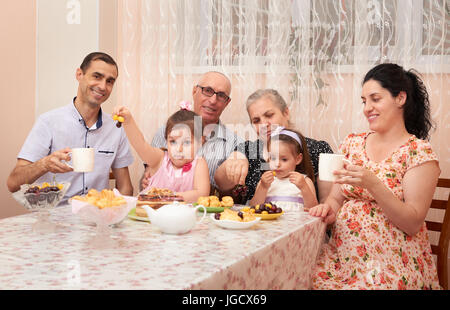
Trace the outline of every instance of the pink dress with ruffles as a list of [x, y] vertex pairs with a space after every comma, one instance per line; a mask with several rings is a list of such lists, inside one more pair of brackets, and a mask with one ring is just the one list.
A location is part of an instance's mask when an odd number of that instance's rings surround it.
[[149, 181], [149, 185], [141, 192], [145, 192], [154, 187], [159, 188], [164, 188], [169, 189], [175, 192], [183, 192], [193, 190], [194, 186], [194, 177], [195, 169], [197, 162], [198, 158], [195, 158], [191, 163], [190, 169], [187, 164], [186, 167], [178, 169], [174, 167], [170, 160], [167, 152], [165, 152], [162, 164], [155, 174], [150, 177]]

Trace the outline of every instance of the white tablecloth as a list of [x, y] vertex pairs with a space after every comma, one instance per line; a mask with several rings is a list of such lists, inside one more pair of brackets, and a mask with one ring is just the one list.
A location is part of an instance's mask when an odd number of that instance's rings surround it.
[[261, 221], [250, 229], [242, 230], [229, 230], [218, 227], [207, 217], [189, 233], [182, 235], [165, 235], [151, 223], [127, 219], [112, 231], [113, 246], [101, 249], [89, 246], [95, 235], [95, 226], [85, 222], [72, 212], [68, 205], [51, 210], [51, 220], [60, 225], [55, 233], [41, 234], [33, 232], [31, 227], [38, 215], [32, 213], [0, 220], [0, 289], [218, 289], [308, 289], [313, 266], [324, 237], [325, 225], [319, 219], [302, 212], [286, 213], [276, 220]]

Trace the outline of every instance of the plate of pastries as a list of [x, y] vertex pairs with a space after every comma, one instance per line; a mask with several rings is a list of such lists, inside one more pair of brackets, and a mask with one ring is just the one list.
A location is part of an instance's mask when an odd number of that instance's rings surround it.
[[251, 227], [257, 223], [262, 219], [255, 216], [254, 212], [232, 210], [226, 207], [223, 212], [211, 214], [211, 220], [217, 225], [223, 228], [230, 229], [246, 229]]
[[[230, 196], [224, 196], [220, 199], [219, 197], [213, 195], [211, 196], [205, 196], [199, 197], [197, 201], [194, 205], [201, 205], [205, 207], [208, 213], [212, 213], [223, 212], [226, 208], [230, 208], [234, 206], [234, 202], [232, 197]], [[203, 211], [201, 210], [199, 209], [199, 211]]]

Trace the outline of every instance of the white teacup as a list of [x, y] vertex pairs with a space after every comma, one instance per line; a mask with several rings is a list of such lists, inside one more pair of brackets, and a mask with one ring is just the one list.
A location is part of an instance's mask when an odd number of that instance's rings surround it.
[[71, 156], [71, 160], [72, 164], [67, 164], [76, 172], [89, 172], [93, 171], [94, 168], [95, 150], [94, 148], [73, 148], [71, 152], [69, 153]]
[[336, 170], [344, 169], [344, 162], [350, 163], [343, 157], [345, 156], [341, 154], [325, 153], [319, 153], [319, 179], [322, 181], [328, 181], [332, 182], [336, 180], [337, 176], [332, 173]]

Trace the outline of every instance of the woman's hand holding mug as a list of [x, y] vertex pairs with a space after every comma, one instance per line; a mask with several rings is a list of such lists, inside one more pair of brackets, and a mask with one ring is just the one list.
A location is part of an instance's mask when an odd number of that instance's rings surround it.
[[342, 184], [347, 184], [364, 188], [370, 188], [374, 185], [380, 181], [376, 175], [369, 170], [365, 169], [366, 168], [360, 166], [346, 163], [343, 169], [338, 170], [333, 173], [336, 177], [335, 183]]

